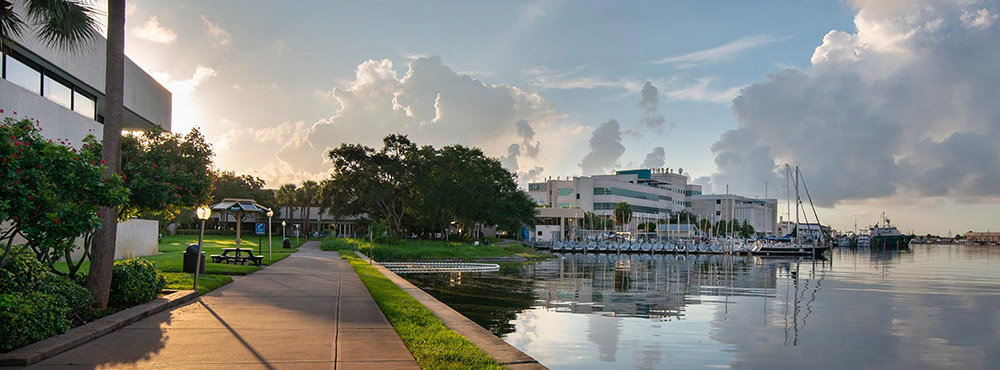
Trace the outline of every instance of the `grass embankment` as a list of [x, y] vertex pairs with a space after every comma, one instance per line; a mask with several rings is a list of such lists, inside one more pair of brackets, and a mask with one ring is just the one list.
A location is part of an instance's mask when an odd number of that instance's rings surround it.
[[354, 255], [353, 247], [349, 250], [340, 250], [341, 256], [349, 261], [361, 280], [413, 355], [421, 368], [444, 368], [463, 369], [467, 368], [486, 369], [504, 369], [502, 365], [475, 345], [462, 336], [450, 329], [427, 308], [384, 276], [375, 268]]
[[[193, 274], [183, 272], [183, 254], [189, 244], [196, 244], [198, 240], [198, 235], [164, 235], [159, 243], [157, 255], [139, 257], [155, 262], [167, 281], [166, 289], [190, 289], [193, 284]], [[235, 236], [216, 236], [205, 235], [201, 248], [206, 255], [205, 273], [199, 276], [199, 293], [203, 294], [222, 286], [232, 281], [231, 275], [245, 275], [261, 269], [252, 265], [237, 265], [212, 262], [209, 256], [213, 254], [222, 254], [222, 248], [236, 248]], [[304, 239], [297, 243], [292, 239], [292, 249], [282, 249], [280, 238], [275, 238], [272, 248], [272, 260], [267, 260], [267, 239], [264, 237], [261, 251], [265, 257], [262, 264], [266, 266], [278, 262], [296, 251], [297, 247], [302, 244]], [[257, 236], [248, 236], [241, 242], [241, 247], [253, 249], [253, 253], [257, 255], [258, 241]], [[85, 274], [89, 272], [89, 262], [85, 262], [79, 272]], [[55, 266], [62, 271], [67, 271], [65, 263], [59, 263]]]
[[361, 239], [328, 237], [322, 241], [321, 249], [326, 251], [349, 250], [359, 250], [366, 254], [374, 255], [375, 260], [380, 261], [448, 260], [460, 260], [464, 261], [505, 257], [521, 257], [529, 259], [536, 259], [547, 258], [549, 255], [518, 243], [501, 244], [497, 243], [476, 246], [467, 242], [456, 242], [421, 240], [402, 240], [392, 243], [374, 243], [374, 250], [367, 240]]

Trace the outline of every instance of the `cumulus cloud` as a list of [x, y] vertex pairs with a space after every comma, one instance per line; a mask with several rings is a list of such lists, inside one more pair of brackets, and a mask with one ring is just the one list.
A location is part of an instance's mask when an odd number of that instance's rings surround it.
[[647, 154], [642, 164], [643, 168], [659, 168], [664, 167], [665, 163], [665, 149], [662, 147], [654, 147], [651, 152]]
[[[743, 89], [731, 106], [739, 127], [724, 134], [712, 148], [718, 170], [710, 179], [716, 192], [726, 183], [734, 184], [738, 191], [752, 191], [781, 173], [776, 163], [800, 164], [814, 199], [822, 205], [900, 195], [949, 197], [957, 199], [1000, 200], [1000, 168], [1000, 107], [994, 102], [1000, 79], [1000, 48], [1000, 32], [984, 32], [991, 24], [989, 11], [983, 12], [983, 3], [929, 0], [900, 2], [856, 1], [855, 33], [834, 30], [827, 33], [812, 55], [812, 65], [806, 70], [789, 69], [767, 76], [766, 80]], [[985, 9], [996, 9], [997, 1], [987, 1]]]
[[202, 14], [201, 19], [206, 28], [207, 33], [212, 37], [216, 46], [228, 48], [231, 38], [230, 33], [224, 29], [217, 23], [213, 22], [206, 16]]
[[658, 112], [659, 96], [659, 91], [653, 84], [647, 81], [643, 86], [640, 92], [641, 98], [638, 106], [642, 109], [643, 113], [640, 123], [645, 126], [653, 129], [659, 132], [663, 132], [665, 124], [665, 117]]
[[602, 123], [595, 129], [589, 142], [590, 151], [585, 155], [579, 165], [585, 175], [605, 174], [614, 168], [619, 159], [625, 151], [625, 147], [622, 143], [622, 133], [618, 121], [613, 119]]
[[165, 44], [172, 44], [177, 38], [177, 34], [173, 30], [161, 26], [157, 16], [153, 16], [139, 27], [134, 29], [134, 34], [141, 39], [156, 43]]
[[[279, 158], [297, 170], [316, 172], [324, 169], [325, 151], [344, 142], [355, 142], [378, 146], [382, 137], [390, 133], [403, 133], [419, 144], [441, 145], [458, 144], [478, 146], [486, 152], [503, 158], [509, 169], [514, 164], [534, 168], [535, 162], [524, 160], [538, 155], [539, 146], [529, 122], [544, 125], [551, 125], [562, 116], [555, 113], [550, 103], [534, 93], [509, 85], [485, 83], [469, 76], [457, 73], [443, 63], [439, 57], [419, 57], [410, 62], [408, 71], [402, 78], [398, 77], [390, 60], [370, 60], [358, 66], [354, 80], [346, 87], [333, 89], [332, 96], [342, 106], [334, 116], [316, 122], [301, 137], [290, 139], [278, 154]], [[523, 150], [522, 163], [517, 163], [513, 160], [522, 155]], [[517, 147], [506, 143], [516, 143]]]

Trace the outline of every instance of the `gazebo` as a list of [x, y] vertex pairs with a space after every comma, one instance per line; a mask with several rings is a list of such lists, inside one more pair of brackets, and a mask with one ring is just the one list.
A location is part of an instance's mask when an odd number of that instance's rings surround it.
[[236, 220], [236, 237], [237, 249], [241, 244], [241, 227], [243, 219], [245, 213], [266, 213], [271, 210], [261, 205], [252, 199], [225, 198], [221, 202], [211, 206], [212, 212], [225, 212], [232, 213]]

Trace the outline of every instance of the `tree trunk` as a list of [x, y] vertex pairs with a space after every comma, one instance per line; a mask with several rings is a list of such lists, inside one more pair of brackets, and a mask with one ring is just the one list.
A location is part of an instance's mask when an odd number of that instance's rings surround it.
[[[125, 0], [108, 0], [108, 34], [106, 48], [106, 78], [102, 157], [107, 167], [105, 177], [121, 173], [121, 138], [123, 113], [125, 20]], [[108, 302], [114, 257], [115, 257], [118, 207], [101, 207], [98, 211], [101, 221], [101, 226], [95, 233], [94, 245], [91, 254], [91, 264], [88, 282], [88, 286], [94, 301], [94, 306], [99, 309], [106, 309]]]

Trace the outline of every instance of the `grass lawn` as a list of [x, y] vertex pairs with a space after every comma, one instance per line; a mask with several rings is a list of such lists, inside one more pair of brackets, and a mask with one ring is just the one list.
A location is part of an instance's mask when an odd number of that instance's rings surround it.
[[[167, 284], [165, 289], [172, 290], [188, 290], [192, 288], [193, 284], [193, 274], [180, 272], [165, 272], [161, 274], [166, 278]], [[232, 277], [228, 275], [224, 275], [205, 274], [199, 276], [198, 294], [204, 294], [232, 282]]]
[[456, 242], [421, 240], [402, 240], [392, 244], [375, 243], [373, 252], [370, 252], [371, 243], [363, 239], [339, 238], [329, 237], [322, 241], [321, 249], [328, 251], [360, 249], [364, 254], [373, 254], [376, 261], [444, 260], [448, 259], [461, 260], [465, 261], [469, 260], [516, 256], [531, 259], [547, 258], [549, 254], [540, 252], [533, 248], [524, 246], [518, 243], [503, 245], [494, 244], [477, 246], [466, 242]]
[[427, 308], [384, 276], [376, 269], [354, 255], [353, 248], [340, 251], [342, 257], [348, 260], [368, 290], [411, 352], [421, 368], [486, 369], [504, 369], [498, 362], [464, 337], [450, 329]]
[[[193, 274], [183, 272], [183, 254], [188, 244], [196, 244], [198, 240], [198, 235], [164, 235], [158, 246], [159, 255], [147, 256], [140, 257], [155, 262], [167, 280], [167, 289], [191, 289], [193, 282]], [[231, 236], [215, 236], [205, 235], [202, 248], [206, 255], [205, 273], [199, 276], [199, 293], [202, 294], [215, 289], [232, 281], [231, 275], [245, 275], [261, 269], [251, 265], [236, 265], [221, 263], [213, 263], [208, 256], [222, 253], [222, 248], [236, 248], [235, 237]], [[267, 260], [267, 240], [265, 237], [261, 251], [264, 256], [263, 265], [269, 265], [277, 262], [287, 257], [304, 242], [304, 238], [298, 243], [292, 240], [293, 249], [282, 249], [280, 239], [275, 237], [272, 249], [272, 260]], [[242, 247], [253, 249], [253, 253], [257, 254], [257, 237], [253, 236], [243, 240]], [[89, 272], [89, 261], [82, 265], [79, 272], [85, 274]], [[62, 271], [67, 271], [65, 262], [56, 263], [56, 268]]]

